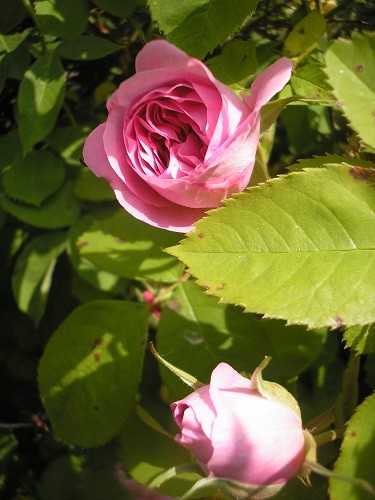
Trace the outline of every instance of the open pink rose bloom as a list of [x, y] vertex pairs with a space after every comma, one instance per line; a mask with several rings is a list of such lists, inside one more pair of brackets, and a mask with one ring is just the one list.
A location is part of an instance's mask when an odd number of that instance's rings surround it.
[[203, 387], [181, 400], [171, 405], [175, 420], [181, 431], [174, 439], [188, 448], [213, 476], [230, 478], [241, 482], [259, 486], [283, 484], [298, 473], [302, 466], [305, 458], [305, 440], [300, 416], [288, 406], [264, 397], [257, 391], [251, 388], [251, 380], [245, 378], [225, 363], [220, 363], [212, 373], [210, 384]]
[[285, 57], [278, 60], [256, 78], [251, 87], [250, 95], [243, 95], [241, 99], [229, 88], [217, 80], [203, 63], [163, 40], [150, 41], [136, 57], [136, 74], [122, 83], [108, 101], [108, 120], [99, 126], [87, 137], [83, 153], [84, 161], [97, 176], [104, 178], [110, 183], [120, 204], [135, 217], [151, 225], [177, 232], [186, 232], [193, 229], [192, 224], [203, 216], [206, 210], [219, 206], [222, 200], [246, 188], [252, 173], [259, 136], [260, 108], [272, 98], [291, 78], [292, 62]]

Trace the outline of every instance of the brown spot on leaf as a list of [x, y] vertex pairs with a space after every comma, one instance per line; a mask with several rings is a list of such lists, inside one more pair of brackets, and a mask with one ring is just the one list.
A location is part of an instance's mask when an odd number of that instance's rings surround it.
[[204, 237], [204, 233], [198, 233], [197, 235], [198, 239], [203, 239]]
[[333, 328], [336, 329], [340, 328], [344, 323], [344, 320], [339, 316], [335, 316], [337, 317], [333, 318]]
[[358, 166], [351, 166], [349, 170], [350, 175], [356, 180], [360, 180], [368, 182], [370, 185], [375, 186], [375, 169], [370, 168], [366, 168]]
[[96, 361], [97, 363], [100, 362], [101, 357], [99, 353], [95, 353], [94, 356], [95, 363]]
[[298, 32], [298, 34], [303, 35], [305, 34], [305, 29], [302, 27], [301, 27]]
[[357, 434], [355, 430], [351, 430], [349, 434], [348, 433], [349, 437], [356, 437]]
[[82, 249], [88, 245], [90, 243], [83, 241], [82, 242], [78, 242], [76, 243], [76, 247], [78, 251]]
[[222, 282], [224, 283], [222, 283], [216, 287], [216, 290], [220, 291], [221, 290], [225, 289], [227, 285], [225, 284], [227, 283]]
[[94, 349], [98, 347], [103, 345], [103, 340], [102, 338], [98, 338], [94, 340], [92, 347], [92, 349]]
[[92, 408], [97, 411], [99, 410], [99, 407], [96, 405]]
[[355, 69], [356, 72], [358, 73], [362, 73], [364, 69], [363, 65], [357, 65]]
[[119, 237], [117, 237], [116, 239], [115, 237], [115, 242], [121, 244], [123, 244], [128, 243], [126, 241]]

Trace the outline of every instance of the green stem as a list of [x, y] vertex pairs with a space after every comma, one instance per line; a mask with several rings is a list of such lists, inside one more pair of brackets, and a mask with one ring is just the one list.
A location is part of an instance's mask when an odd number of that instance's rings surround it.
[[169, 296], [170, 293], [178, 286], [186, 281], [190, 278], [190, 273], [186, 273], [180, 277], [179, 280], [167, 288], [160, 292], [160, 294], [152, 301], [152, 305], [155, 305], [159, 303], [163, 302], [164, 299]]
[[67, 100], [64, 100], [63, 107], [66, 114], [70, 122], [73, 127], [78, 127], [78, 124], [70, 108], [70, 107], [66, 101]]
[[37, 17], [34, 9], [32, 4], [31, 4], [30, 0], [21, 0], [25, 8], [32, 19], [35, 26], [38, 32], [39, 37], [41, 44], [42, 49], [42, 53], [44, 54], [48, 51], [42, 28]]
[[342, 474], [338, 474], [326, 468], [320, 464], [316, 463], [306, 460], [305, 463], [311, 470], [313, 472], [323, 477], [329, 478], [333, 478], [339, 480], [345, 481], [360, 487], [367, 492], [373, 496], [375, 496], [375, 489], [372, 484], [365, 480], [358, 478], [350, 477]]
[[333, 429], [324, 432], [320, 434], [314, 435], [314, 439], [318, 447], [328, 443], [342, 438], [344, 433], [344, 429]]

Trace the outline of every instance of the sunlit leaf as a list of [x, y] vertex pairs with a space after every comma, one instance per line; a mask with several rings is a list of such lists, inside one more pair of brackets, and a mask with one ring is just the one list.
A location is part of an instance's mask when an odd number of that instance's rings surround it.
[[374, 173], [372, 169], [336, 165], [329, 168], [312, 169], [287, 175], [250, 189], [225, 202], [225, 207], [209, 212], [209, 216], [197, 223], [196, 228], [181, 244], [167, 250], [182, 260], [208, 294], [220, 297], [222, 301], [242, 305], [248, 311], [286, 320], [290, 323], [303, 323], [311, 328], [323, 326], [337, 327], [371, 323], [375, 318], [375, 291], [372, 277], [375, 270], [375, 221]]
[[134, 404], [135, 395], [140, 378], [147, 331], [147, 309], [143, 304], [108, 300], [87, 303], [74, 310], [59, 327], [48, 342], [39, 366], [39, 389], [55, 434], [59, 438], [69, 443], [81, 446], [97, 446], [110, 440], [120, 429]]
[[24, 151], [25, 152], [29, 151], [33, 145], [45, 137], [53, 128], [62, 104], [64, 96], [66, 77], [64, 69], [58, 57], [53, 53], [47, 53], [35, 62], [26, 72], [21, 82], [18, 99], [18, 119], [19, 131]]
[[149, 5], [153, 18], [167, 35], [167, 39], [191, 55], [199, 58], [203, 57], [221, 43], [238, 28], [242, 25], [246, 18], [252, 14], [258, 4], [258, 0], [233, 0], [229, 3], [224, 0], [203, 0], [185, 1], [174, 3], [167, 0], [149, 0]]
[[88, 2], [85, 0], [39, 0], [35, 5], [37, 17], [41, 25], [43, 32], [61, 38], [71, 38], [80, 35], [84, 30], [87, 22], [88, 12]]
[[[348, 423], [345, 432], [340, 454], [334, 468], [334, 473], [365, 480], [371, 483], [375, 492], [375, 484], [373, 470], [373, 457], [375, 454], [375, 421], [374, 417], [375, 409], [375, 394], [372, 394], [357, 408], [355, 413]], [[329, 490], [331, 500], [367, 500], [372, 497], [368, 491], [350, 482], [332, 478], [329, 481], [330, 485]]]
[[96, 267], [126, 278], [147, 278], [164, 282], [175, 282], [182, 273], [182, 265], [175, 259], [163, 252], [164, 248], [177, 242], [180, 236], [170, 232], [164, 231], [151, 227], [136, 219], [122, 209], [117, 211], [111, 216], [94, 221], [90, 228], [81, 235], [77, 242], [77, 247], [81, 256], [93, 263]]
[[361, 34], [354, 32], [352, 40], [338, 40], [333, 42], [325, 54], [326, 64], [326, 72], [334, 94], [339, 101], [340, 106], [349, 120], [349, 124], [358, 134], [363, 141], [375, 148], [375, 89], [374, 85], [375, 77], [375, 36], [369, 33]]
[[62, 184], [65, 174], [65, 170], [61, 160], [48, 151], [32, 151], [23, 158], [19, 158], [3, 173], [3, 182], [6, 194], [12, 198], [32, 205], [39, 206], [46, 198], [57, 190]]
[[66, 234], [61, 232], [41, 235], [34, 239], [26, 246], [18, 257], [12, 278], [12, 284], [13, 292], [20, 310], [28, 314], [36, 322], [38, 322], [44, 311], [49, 291], [51, 284], [53, 271], [58, 257], [64, 250], [66, 245]]

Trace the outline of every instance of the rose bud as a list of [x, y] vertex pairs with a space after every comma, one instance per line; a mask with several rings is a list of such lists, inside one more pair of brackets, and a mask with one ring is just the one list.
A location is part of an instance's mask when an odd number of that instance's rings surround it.
[[296, 401], [285, 389], [277, 384], [267, 382], [261, 383], [260, 369], [256, 370], [250, 380], [242, 376], [227, 364], [221, 362], [212, 372], [210, 385], [205, 385], [183, 399], [171, 405], [174, 418], [181, 431], [174, 439], [190, 450], [201, 464], [207, 468], [211, 476], [230, 479], [243, 483], [260, 486], [273, 485], [282, 485], [301, 471], [305, 458], [305, 435]]
[[242, 95], [241, 99], [229, 88], [217, 80], [202, 62], [189, 56], [164, 40], [156, 40], [148, 43], [139, 53], [135, 61], [136, 74], [121, 84], [107, 102], [108, 118], [89, 135], [84, 146], [83, 157], [86, 164], [98, 176], [106, 179], [113, 189], [120, 204], [135, 217], [154, 226], [178, 232], [186, 232], [193, 229], [192, 224], [203, 216], [206, 210], [218, 206], [222, 200], [246, 188], [252, 174], [259, 137], [260, 110], [291, 78], [292, 62], [283, 56], [256, 78], [251, 87], [250, 95]]

